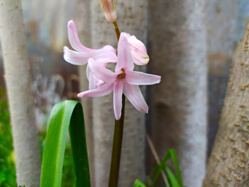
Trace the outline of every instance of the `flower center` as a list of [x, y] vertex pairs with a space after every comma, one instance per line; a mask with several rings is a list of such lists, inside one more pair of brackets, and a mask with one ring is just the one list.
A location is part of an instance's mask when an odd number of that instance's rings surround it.
[[125, 72], [123, 68], [121, 68], [122, 73], [118, 75], [117, 74], [117, 79], [124, 79], [126, 76]]

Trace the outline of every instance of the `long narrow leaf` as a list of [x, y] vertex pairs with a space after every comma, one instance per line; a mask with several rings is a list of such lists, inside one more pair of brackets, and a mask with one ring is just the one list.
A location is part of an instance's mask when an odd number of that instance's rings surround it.
[[146, 185], [142, 183], [142, 181], [138, 179], [136, 180], [135, 181], [133, 185], [133, 187], [146, 187]]
[[177, 180], [180, 186], [183, 187], [183, 184], [180, 170], [178, 161], [175, 151], [173, 149], [169, 149], [166, 154], [164, 158], [161, 163], [162, 163], [165, 167], [167, 162], [171, 157], [174, 164], [174, 168], [175, 166], [177, 176]]
[[83, 111], [80, 103], [76, 101], [71, 101], [67, 100], [58, 103], [55, 105], [51, 113], [49, 125], [45, 145], [43, 156], [42, 168], [41, 181], [40, 187], [60, 187], [61, 185], [63, 164], [67, 133], [69, 129], [70, 135], [71, 140], [73, 157], [74, 165], [74, 170], [76, 179], [75, 184], [76, 187], [90, 187], [90, 178], [87, 151], [86, 143], [84, 122]]
[[172, 187], [180, 187], [180, 186], [176, 178], [173, 173], [167, 165], [165, 168], [168, 178], [169, 182], [171, 186]]
[[151, 186], [154, 187], [156, 184], [160, 175], [163, 170], [163, 166], [161, 162], [160, 164], [159, 164], [156, 166], [154, 172], [153, 170], [154, 174], [153, 172], [153, 177]]

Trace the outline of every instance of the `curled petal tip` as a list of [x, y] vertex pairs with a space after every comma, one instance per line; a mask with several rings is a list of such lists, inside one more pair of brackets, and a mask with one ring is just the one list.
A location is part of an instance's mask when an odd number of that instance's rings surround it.
[[161, 81], [161, 76], [158, 76], [158, 79], [156, 83], [159, 84]]
[[77, 97], [84, 97], [84, 94], [83, 93], [79, 93], [78, 95], [77, 93]]
[[146, 64], [149, 62], [149, 57], [146, 53], [146, 56], [144, 57]]
[[145, 107], [144, 105], [143, 109], [142, 107], [140, 112], [147, 114], [149, 112], [149, 108], [147, 104]]
[[146, 54], [144, 54], [144, 56], [140, 58], [136, 59], [134, 56], [133, 60], [134, 58], [134, 63], [137, 65], [141, 66], [146, 65], [148, 64], [150, 59], [148, 55]]
[[146, 113], [150, 112], [149, 111], [149, 108], [147, 108], [145, 112]]
[[68, 25], [67, 23], [68, 28], [73, 27], [71, 26], [75, 26], [75, 24], [73, 20], [68, 21]]
[[115, 116], [116, 120], [118, 120], [122, 117], [121, 116], [117, 118]]

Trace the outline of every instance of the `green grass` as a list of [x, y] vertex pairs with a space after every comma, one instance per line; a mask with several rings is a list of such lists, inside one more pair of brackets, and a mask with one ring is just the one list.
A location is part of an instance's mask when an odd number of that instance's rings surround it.
[[7, 97], [6, 99], [5, 93], [3, 89], [0, 89], [0, 186], [3, 187], [12, 187], [16, 186], [15, 172], [14, 157], [11, 128], [10, 123], [10, 116], [8, 108]]
[[[159, 164], [154, 167], [144, 185], [141, 180], [136, 180], [133, 185], [133, 187], [153, 187], [158, 186], [158, 183], [162, 172], [165, 172], [169, 186], [170, 187], [184, 187], [183, 185], [180, 168], [179, 169], [179, 165], [176, 153], [173, 149], [169, 149], [166, 153], [163, 159]], [[172, 171], [168, 165], [168, 161], [170, 160], [173, 162], [175, 173]], [[164, 184], [163, 183], [163, 187], [165, 187], [168, 185]]]

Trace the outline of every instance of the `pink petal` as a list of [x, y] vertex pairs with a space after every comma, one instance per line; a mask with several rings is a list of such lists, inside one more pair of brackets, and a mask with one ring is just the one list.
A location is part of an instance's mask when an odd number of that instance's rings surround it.
[[113, 101], [114, 113], [116, 120], [119, 120], [121, 116], [122, 102], [123, 85], [123, 82], [120, 80], [114, 82], [113, 95]]
[[89, 54], [94, 60], [95, 61], [98, 63], [106, 63], [113, 62], [117, 62], [117, 57], [116, 53], [114, 53], [110, 51], [105, 51], [107, 52], [101, 52], [97, 54], [96, 52], [95, 54], [89, 53]]
[[68, 35], [69, 41], [71, 45], [76, 51], [83, 52], [89, 52], [81, 43], [78, 36], [78, 32], [75, 24], [71, 19], [68, 23]]
[[128, 43], [126, 36], [122, 33], [119, 39], [118, 48], [118, 60], [117, 65], [115, 71], [120, 70], [122, 68], [124, 68], [126, 70], [133, 70], [134, 68], [134, 64], [131, 55]]
[[135, 85], [132, 85], [126, 82], [124, 82], [124, 89], [123, 91], [125, 95], [128, 99], [138, 111], [145, 113], [148, 113], [148, 106], [145, 101], [140, 89], [139, 86]]
[[113, 46], [107, 45], [100, 49], [94, 49], [88, 48], [81, 44], [80, 40], [79, 39], [78, 32], [75, 24], [72, 20], [68, 22], [68, 35], [69, 41], [72, 47], [77, 51], [85, 53], [89, 53], [94, 52], [92, 55], [94, 56], [100, 54], [98, 53], [103, 53], [110, 52], [114, 54], [116, 54], [116, 50], [112, 47]]
[[64, 56], [63, 56], [65, 60], [66, 61], [72, 64], [77, 65], [83, 65], [87, 64], [89, 57], [89, 55], [85, 53], [78, 53], [80, 52], [70, 50], [69, 48], [65, 46], [64, 49]]
[[104, 83], [105, 82], [97, 78], [96, 77], [89, 67], [88, 64], [86, 70], [86, 75], [89, 82], [89, 87], [90, 91], [92, 89], [98, 88], [98, 87], [103, 85]]
[[93, 59], [90, 58], [88, 62], [89, 67], [92, 72], [93, 72], [96, 77], [97, 78], [106, 82], [111, 82], [115, 81], [117, 75], [108, 69], [104, 68], [96, 63]]
[[136, 71], [126, 71], [126, 80], [129, 84], [136, 85], [151, 85], [160, 83], [161, 80], [161, 76], [150, 74], [145, 73]]
[[131, 54], [132, 54], [133, 61], [135, 64], [140, 66], [148, 64], [149, 60], [149, 56], [146, 54], [138, 55], [138, 53], [131, 50]]
[[99, 97], [107, 95], [113, 91], [113, 83], [109, 83], [99, 87], [99, 88], [94, 89], [79, 93], [78, 96], [79, 97]]
[[90, 71], [88, 76], [89, 86], [89, 90], [96, 89], [97, 87], [97, 79], [95, 78], [93, 73], [91, 72]]
[[106, 45], [101, 49], [104, 50], [109, 51], [114, 53], [115, 55], [116, 53], [116, 49], [114, 48], [110, 45]]
[[139, 40], [133, 35], [128, 38], [128, 43], [133, 47], [138, 49], [138, 53], [139, 52], [146, 54], [147, 54], [147, 51], [145, 46], [143, 42]]
[[149, 61], [149, 57], [147, 53], [146, 47], [145, 47], [144, 43], [139, 40], [133, 35], [131, 36], [130, 34], [126, 33], [123, 32], [122, 34], [127, 38], [133, 61], [136, 65], [146, 65]]
[[147, 53], [146, 47], [145, 47], [144, 43], [139, 40], [133, 35], [129, 37], [128, 38], [128, 42], [130, 47], [131, 53], [133, 60], [136, 65], [146, 65], [149, 61], [149, 57]]

